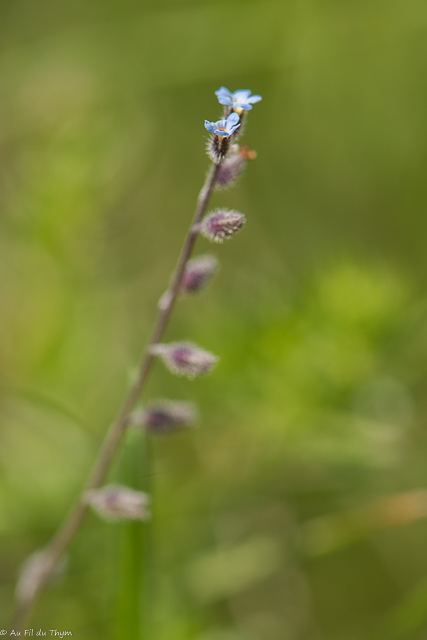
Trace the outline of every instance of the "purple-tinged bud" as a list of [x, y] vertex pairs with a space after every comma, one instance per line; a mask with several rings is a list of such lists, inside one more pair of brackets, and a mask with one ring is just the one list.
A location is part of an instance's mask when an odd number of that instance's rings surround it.
[[163, 311], [167, 310], [170, 305], [172, 300], [172, 295], [171, 293], [168, 289], [160, 298], [158, 302], [158, 308]]
[[51, 582], [60, 576], [66, 568], [66, 562], [64, 558], [58, 563], [53, 563], [52, 557], [48, 550], [43, 549], [32, 553], [23, 564], [19, 576], [16, 589], [16, 599], [19, 604], [24, 605], [32, 600], [40, 585], [46, 582]]
[[214, 275], [218, 268], [218, 261], [214, 256], [206, 254], [192, 259], [187, 264], [181, 283], [181, 292], [187, 294], [194, 294], [199, 292], [206, 287]]
[[240, 230], [246, 221], [245, 217], [242, 213], [232, 210], [218, 209], [207, 215], [202, 221], [199, 228], [201, 234], [206, 238], [214, 242], [222, 243], [226, 239], [230, 237], [235, 233]]
[[131, 417], [131, 425], [143, 427], [152, 433], [158, 435], [166, 435], [189, 427], [195, 424], [197, 416], [195, 408], [192, 404], [183, 402], [165, 401], [160, 401], [147, 406], [146, 408], [134, 413]]
[[148, 508], [149, 500], [149, 496], [145, 493], [133, 490], [125, 486], [117, 485], [108, 485], [98, 489], [87, 491], [85, 495], [85, 501], [89, 505], [103, 518], [108, 521], [135, 520], [148, 520], [151, 516]]
[[156, 344], [151, 347], [151, 353], [156, 356], [160, 356], [169, 370], [176, 375], [185, 376], [190, 379], [207, 373], [214, 367], [218, 360], [216, 356], [209, 352], [203, 350], [191, 343], [187, 342], [177, 342], [166, 344]]
[[247, 162], [244, 156], [242, 156], [237, 150], [235, 153], [231, 153], [224, 161], [221, 165], [219, 170], [215, 184], [215, 189], [224, 189], [232, 186], [245, 169]]

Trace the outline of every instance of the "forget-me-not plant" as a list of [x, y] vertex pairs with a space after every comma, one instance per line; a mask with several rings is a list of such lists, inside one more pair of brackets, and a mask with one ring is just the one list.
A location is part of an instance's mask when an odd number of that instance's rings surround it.
[[[194, 422], [195, 412], [190, 405], [168, 400], [134, 411], [145, 389], [155, 360], [160, 357], [173, 374], [191, 378], [208, 373], [216, 364], [218, 357], [188, 341], [166, 343], [162, 342], [177, 298], [189, 293], [195, 294], [204, 289], [217, 269], [217, 262], [214, 256], [206, 255], [190, 260], [197, 238], [201, 235], [213, 242], [221, 242], [238, 232], [245, 223], [245, 216], [237, 211], [222, 208], [206, 214], [209, 201], [215, 189], [229, 187], [245, 168], [247, 161], [256, 157], [256, 153], [248, 148], [233, 141], [240, 134], [244, 112], [252, 109], [252, 105], [262, 99], [260, 95], [251, 95], [250, 90], [240, 90], [233, 93], [222, 86], [216, 93], [219, 102], [227, 107], [224, 118], [215, 122], [205, 121], [205, 127], [211, 134], [208, 146], [208, 153], [213, 163], [199, 196], [193, 220], [188, 230], [182, 251], [167, 291], [160, 299], [154, 328], [118, 415], [106, 435], [91, 473], [81, 494], [70, 514], [51, 541], [41, 552], [37, 552], [23, 568], [17, 590], [16, 628], [22, 629], [26, 626], [39, 595], [53, 576], [68, 546], [78, 531], [90, 507], [107, 520], [131, 519], [144, 521], [149, 518], [149, 495], [121, 485], [109, 485], [102, 487], [129, 427], [143, 427], [148, 434], [168, 433]], [[135, 556], [149, 554], [147, 550], [135, 549]], [[139, 610], [130, 612], [138, 620]], [[149, 466], [149, 457], [147, 453], [145, 465]], [[146, 467], [144, 474], [150, 475]]]

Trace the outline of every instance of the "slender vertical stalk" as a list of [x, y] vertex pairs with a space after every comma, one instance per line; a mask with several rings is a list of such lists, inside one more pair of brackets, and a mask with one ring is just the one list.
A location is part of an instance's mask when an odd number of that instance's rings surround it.
[[98, 488], [105, 478], [128, 425], [130, 415], [144, 390], [152, 367], [154, 357], [151, 352], [151, 347], [161, 341], [168, 324], [176, 300], [187, 263], [192, 253], [198, 234], [198, 224], [202, 219], [213, 191], [221, 164], [213, 164], [199, 195], [193, 220], [188, 232], [170, 284], [168, 295], [159, 309], [151, 338], [141, 357], [137, 375], [129, 390], [119, 413], [107, 433], [87, 482], [76, 503], [65, 520], [44, 551], [43, 570], [30, 596], [23, 602], [19, 604], [15, 616], [14, 629], [22, 629], [27, 626], [38, 599], [55, 567], [82, 524], [88, 510], [84, 497], [87, 491]]

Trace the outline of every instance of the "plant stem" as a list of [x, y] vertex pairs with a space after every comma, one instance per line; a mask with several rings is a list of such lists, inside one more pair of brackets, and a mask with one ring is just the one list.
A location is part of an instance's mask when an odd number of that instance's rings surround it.
[[151, 347], [161, 341], [170, 319], [173, 308], [179, 292], [186, 265], [192, 253], [198, 233], [198, 224], [202, 219], [211, 196], [221, 164], [213, 164], [198, 198], [196, 209], [192, 223], [189, 229], [166, 297], [158, 313], [151, 338], [142, 355], [136, 377], [128, 392], [118, 416], [108, 431], [87, 482], [75, 505], [44, 551], [44, 569], [29, 598], [18, 606], [15, 617], [15, 630], [22, 629], [27, 625], [39, 597], [61, 557], [81, 526], [88, 510], [84, 497], [87, 491], [98, 488], [104, 480], [129, 423], [130, 415], [144, 390], [152, 367], [154, 357], [151, 353]]

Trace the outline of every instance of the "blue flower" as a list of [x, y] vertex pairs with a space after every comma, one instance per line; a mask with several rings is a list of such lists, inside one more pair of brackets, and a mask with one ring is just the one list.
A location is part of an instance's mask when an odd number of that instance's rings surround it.
[[219, 136], [223, 137], [227, 137], [231, 136], [240, 125], [239, 120], [239, 115], [233, 111], [226, 120], [220, 120], [216, 122], [210, 122], [205, 119], [205, 128], [210, 132]]
[[243, 110], [251, 110], [253, 104], [262, 100], [262, 97], [258, 95], [251, 95], [251, 90], [239, 90], [233, 93], [224, 87], [222, 87], [217, 91], [215, 93], [218, 99], [219, 103], [230, 107], [239, 113]]

